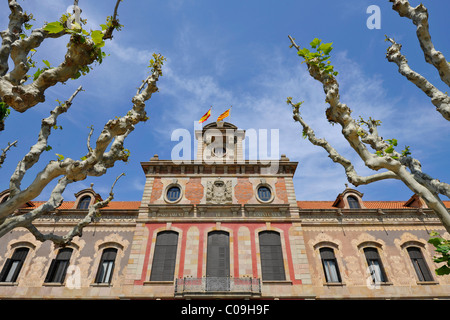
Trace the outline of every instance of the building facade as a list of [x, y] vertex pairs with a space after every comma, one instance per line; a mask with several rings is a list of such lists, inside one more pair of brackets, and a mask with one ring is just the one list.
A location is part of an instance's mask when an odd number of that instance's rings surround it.
[[[0, 239], [0, 299], [74, 299], [373, 299], [421, 299], [450, 298], [450, 276], [435, 276], [434, 250], [428, 241], [431, 230], [449, 237], [439, 220], [417, 196], [405, 201], [364, 201], [361, 193], [348, 187], [332, 201], [296, 201], [293, 179], [298, 164], [283, 155], [275, 162], [244, 160], [242, 143], [246, 132], [227, 122], [210, 123], [195, 133], [198, 143], [197, 160], [176, 162], [161, 159], [156, 155], [142, 165], [146, 180], [141, 202], [112, 202], [103, 209], [100, 219], [84, 229], [83, 235], [64, 248], [57, 248], [51, 242], [40, 243], [25, 229], [16, 229]], [[54, 213], [40, 218], [35, 224], [43, 232], [65, 233], [85, 215], [89, 206], [100, 197], [91, 187], [76, 193], [76, 201], [66, 202]], [[42, 202], [29, 202], [17, 214], [24, 213], [38, 206]], [[8, 190], [0, 194], [0, 202], [8, 196]]]

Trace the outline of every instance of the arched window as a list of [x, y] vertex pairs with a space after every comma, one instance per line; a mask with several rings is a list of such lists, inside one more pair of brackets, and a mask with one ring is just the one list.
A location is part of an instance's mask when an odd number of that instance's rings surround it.
[[49, 270], [45, 279], [45, 283], [63, 283], [66, 275], [67, 270], [73, 250], [74, 249], [68, 248], [63, 248], [65, 249], [60, 249], [55, 259], [52, 260]]
[[407, 250], [414, 268], [418, 277], [419, 281], [434, 281], [434, 280], [426, 263], [420, 248], [416, 247], [408, 247]]
[[17, 248], [14, 252], [11, 258], [7, 259], [2, 270], [0, 274], [0, 282], [16, 282], [19, 274], [24, 263], [29, 250], [28, 248], [22, 248]]
[[150, 281], [173, 281], [175, 268], [177, 250], [178, 238], [178, 233], [171, 231], [163, 231], [157, 235], [152, 266]]
[[364, 252], [370, 273], [372, 277], [372, 280], [374, 283], [387, 282], [387, 278], [386, 277], [381, 259], [376, 248], [369, 247], [364, 249]]
[[349, 208], [354, 209], [359, 209], [360, 207], [359, 201], [353, 196], [348, 196], [347, 199], [349, 206]]
[[270, 231], [264, 231], [259, 233], [260, 255], [261, 260], [262, 278], [264, 280], [285, 280], [285, 275], [283, 257], [280, 235], [278, 232]]
[[328, 283], [340, 283], [341, 281], [339, 270], [335, 256], [334, 251], [332, 248], [321, 248], [320, 250], [320, 254], [325, 275], [327, 284]]
[[78, 204], [77, 209], [82, 209], [80, 210], [88, 209], [91, 201], [91, 197], [89, 196], [85, 196], [81, 198]]
[[113, 248], [107, 248], [103, 250], [103, 251], [101, 259], [97, 273], [95, 282], [98, 283], [110, 283], [111, 281], [114, 269], [115, 261], [117, 253], [117, 249]]

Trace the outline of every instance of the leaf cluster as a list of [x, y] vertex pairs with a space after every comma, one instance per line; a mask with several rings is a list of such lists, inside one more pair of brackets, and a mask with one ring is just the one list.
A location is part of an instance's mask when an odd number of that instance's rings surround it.
[[9, 115], [10, 114], [10, 110], [8, 105], [4, 102], [0, 102], [0, 122], [4, 121]]
[[428, 242], [434, 246], [436, 252], [441, 256], [434, 256], [433, 261], [437, 263], [444, 263], [446, 264], [436, 269], [435, 272], [438, 275], [446, 275], [450, 274], [450, 241], [443, 238], [436, 232], [432, 232], [431, 237]]
[[[67, 27], [70, 16], [70, 14], [64, 14], [60, 20], [46, 24], [44, 30], [51, 34], [55, 34], [63, 32], [67, 34], [71, 34], [72, 36], [71, 43], [85, 43], [89, 38], [94, 44], [91, 54], [93, 59], [100, 64], [103, 62], [103, 58], [107, 55], [101, 49], [105, 44], [103, 31], [112, 23], [107, 21], [107, 24], [101, 25], [102, 30], [90, 30], [90, 32], [83, 29], [82, 25], [76, 22], [70, 23], [70, 28]], [[86, 75], [93, 68], [89, 66], [82, 66], [74, 76], [72, 79], [78, 79], [82, 75]], [[38, 69], [37, 76], [35, 73], [35, 80], [45, 69], [41, 71]], [[86, 20], [81, 20], [82, 24], [86, 24]]]
[[312, 49], [315, 49], [315, 51], [311, 51], [311, 50], [307, 48], [303, 48], [298, 51], [298, 55], [305, 59], [305, 61], [307, 64], [316, 66], [325, 73], [331, 76], [337, 76], [338, 72], [334, 70], [334, 66], [331, 64], [330, 57], [330, 53], [333, 49], [332, 44], [334, 43], [322, 43], [322, 40], [315, 38], [310, 44]]

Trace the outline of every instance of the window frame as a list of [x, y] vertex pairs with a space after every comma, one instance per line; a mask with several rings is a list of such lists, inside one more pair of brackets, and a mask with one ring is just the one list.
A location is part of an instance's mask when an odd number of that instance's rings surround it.
[[[172, 204], [178, 203], [182, 199], [184, 195], [183, 193], [183, 189], [181, 185], [177, 183], [171, 183], [165, 188], [164, 193], [164, 198], [165, 202]], [[168, 194], [171, 189], [175, 187], [179, 189], [179, 195], [177, 199], [173, 200], [169, 199]]]
[[[363, 247], [363, 252], [366, 263], [368, 267], [368, 271], [370, 272], [370, 275], [374, 284], [384, 284], [389, 282], [386, 273], [381, 257], [379, 253], [379, 248], [371, 246]], [[380, 277], [380, 281], [377, 281], [377, 274], [379, 279]], [[373, 268], [376, 265], [378, 269]], [[376, 261], [377, 265], [374, 263]], [[376, 271], [379, 270], [379, 273]], [[374, 255], [371, 257], [369, 256]]]
[[[281, 233], [276, 231], [270, 230], [259, 231], [258, 235], [260, 255], [261, 275], [262, 281], [287, 281], [286, 274], [285, 265]], [[266, 235], [276, 235], [278, 240], [276, 244], [263, 244], [266, 240], [262, 238]], [[277, 268], [279, 269], [279, 274], [273, 271]], [[268, 269], [272, 269], [270, 273]], [[275, 255], [279, 256], [274, 258]]]
[[[22, 270], [23, 266], [30, 251], [30, 248], [24, 247], [16, 247], [10, 259], [9, 257], [3, 266], [2, 270], [0, 273], [0, 283], [16, 283], [19, 275]], [[13, 265], [15, 267], [12, 272]], [[26, 251], [25, 254], [21, 252]]]
[[[258, 185], [255, 190], [255, 196], [258, 201], [262, 203], [270, 203], [274, 200], [275, 196], [275, 195], [274, 191], [271, 185], [266, 183], [262, 183]], [[270, 198], [266, 200], [262, 199], [259, 194], [259, 190], [262, 188], [266, 188], [269, 190], [270, 194]]]
[[[156, 238], [155, 245], [153, 251], [152, 265], [150, 275], [149, 281], [167, 281], [169, 282], [174, 281], [176, 274], [176, 269], [178, 254], [180, 236], [178, 232], [171, 230], [165, 230], [157, 233]], [[176, 235], [176, 237], [172, 244], [167, 244], [161, 243], [162, 236], [167, 235]], [[156, 259], [160, 259], [159, 255], [164, 255], [164, 261], [162, 262], [163, 268], [159, 270], [161, 262]], [[169, 258], [166, 257], [167, 249], [171, 250]], [[170, 274], [171, 276], [169, 280], [168, 267], [171, 271]], [[166, 247], [163, 251], [162, 247]], [[175, 247], [173, 248], [166, 248], [168, 247]]]
[[[68, 247], [64, 248], [58, 250], [56, 257], [52, 260], [46, 276], [44, 282], [46, 284], [62, 284], [64, 283], [67, 272], [74, 250], [73, 248]], [[65, 257], [66, 254], [69, 257]], [[70, 254], [68, 253], [70, 250]]]
[[[352, 195], [348, 195], [346, 199], [347, 199], [347, 204], [348, 202], [349, 209], [361, 209], [361, 205], [358, 198], [356, 196]], [[356, 204], [356, 208], [355, 206]]]
[[[334, 248], [328, 247], [321, 247], [319, 250], [320, 257], [322, 264], [324, 274], [326, 283], [329, 284], [342, 284], [342, 278], [340, 274], [339, 266], [334, 252]], [[334, 265], [337, 278], [335, 282], [334, 279], [331, 279], [331, 275], [332, 273], [329, 267], [328, 263], [332, 263]]]
[[[116, 263], [117, 259], [118, 249], [113, 247], [107, 247], [102, 250], [102, 255], [98, 266], [97, 273], [95, 279], [95, 284], [111, 284], [113, 277]], [[108, 264], [106, 269], [110, 269], [109, 272], [104, 272], [103, 267], [105, 262]], [[108, 278], [106, 280], [106, 274]]]
[[[92, 201], [92, 196], [88, 195], [85, 195], [81, 197], [77, 205], [77, 209], [80, 210], [88, 210], [90, 205]], [[87, 201], [85, 200], [89, 198], [89, 200]]]
[[[418, 282], [435, 282], [435, 280], [431, 272], [427, 262], [420, 247], [413, 245], [405, 248], [407, 252], [410, 261], [412, 265], [416, 275]], [[413, 250], [417, 253], [418, 253], [419, 257], [413, 258], [411, 254], [412, 249]], [[422, 261], [417, 261], [417, 260], [421, 260]]]

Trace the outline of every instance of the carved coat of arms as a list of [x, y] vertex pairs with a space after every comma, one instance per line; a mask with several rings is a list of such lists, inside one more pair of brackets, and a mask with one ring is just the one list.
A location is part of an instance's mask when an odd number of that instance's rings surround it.
[[207, 187], [206, 198], [206, 202], [210, 204], [223, 204], [232, 203], [232, 181], [227, 181], [225, 182], [221, 180], [217, 180], [213, 182], [208, 180]]

